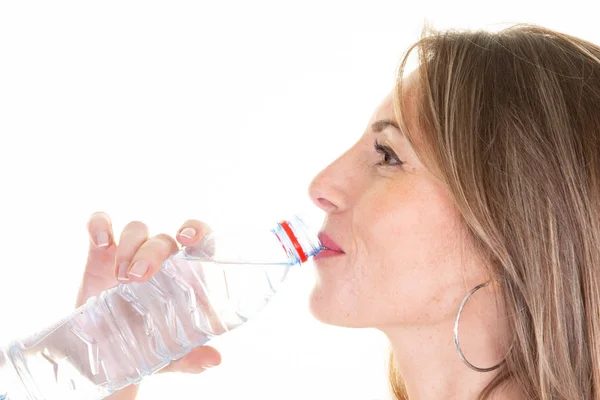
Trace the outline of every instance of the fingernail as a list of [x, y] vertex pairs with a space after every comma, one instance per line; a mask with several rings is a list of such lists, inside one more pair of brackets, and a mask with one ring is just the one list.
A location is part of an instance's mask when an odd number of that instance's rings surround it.
[[125, 281], [129, 280], [127, 274], [127, 270], [131, 262], [127, 261], [123, 261], [118, 265], [117, 278], [117, 279], [121, 281]]
[[149, 267], [149, 263], [143, 260], [140, 260], [135, 263], [129, 271], [129, 276], [133, 276], [139, 278], [141, 278], [147, 271]]
[[100, 248], [108, 247], [109, 243], [109, 237], [107, 232], [103, 231], [96, 233], [96, 246]]
[[214, 364], [205, 364], [204, 367], [207, 368], [212, 368], [218, 366]]
[[196, 234], [196, 230], [193, 228], [188, 227], [188, 228], [183, 229], [179, 234], [179, 236], [182, 236], [186, 238], [190, 239], [194, 238]]

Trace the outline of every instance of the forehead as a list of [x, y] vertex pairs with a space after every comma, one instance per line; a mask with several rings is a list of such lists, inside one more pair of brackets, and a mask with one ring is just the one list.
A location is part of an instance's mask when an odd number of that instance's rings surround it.
[[380, 103], [375, 110], [371, 118], [370, 123], [380, 120], [391, 119], [395, 121], [396, 120], [394, 112], [393, 102], [394, 90], [393, 92], [388, 93], [384, 99]]
[[[412, 120], [411, 116], [414, 109], [413, 104], [416, 97], [416, 91], [417, 71], [415, 70], [408, 74], [403, 80], [403, 90], [402, 109], [405, 119]], [[396, 90], [394, 87], [383, 99], [375, 110], [371, 119], [370, 124], [378, 120], [386, 119], [390, 119], [397, 122], [394, 110], [394, 98], [396, 95]]]

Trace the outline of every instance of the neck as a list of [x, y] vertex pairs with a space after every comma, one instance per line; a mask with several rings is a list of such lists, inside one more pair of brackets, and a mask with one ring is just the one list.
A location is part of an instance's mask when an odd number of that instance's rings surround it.
[[[477, 399], [479, 394], [498, 373], [499, 369], [488, 372], [479, 372], [468, 367], [460, 358], [455, 345], [453, 331], [455, 314], [435, 323], [407, 326], [396, 326], [380, 328], [390, 340], [397, 368], [402, 378], [410, 400], [449, 399]], [[464, 309], [460, 318], [459, 333], [460, 346], [466, 359], [478, 368], [487, 368], [497, 365], [505, 356], [509, 347], [503, 343], [507, 329], [505, 321], [499, 321], [497, 309], [488, 301], [480, 301]], [[520, 398], [517, 390], [499, 390], [493, 399], [516, 399]]]

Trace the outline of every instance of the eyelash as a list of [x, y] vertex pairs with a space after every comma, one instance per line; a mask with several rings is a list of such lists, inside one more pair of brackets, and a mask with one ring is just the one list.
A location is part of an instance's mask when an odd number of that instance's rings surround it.
[[[388, 146], [383, 145], [376, 140], [374, 147], [377, 153], [383, 156], [383, 160], [376, 164], [382, 166], [399, 166], [405, 163], [402, 160], [401, 161], [394, 151]], [[395, 160], [395, 163], [391, 164], [389, 159]], [[387, 162], [386, 158], [389, 158]]]

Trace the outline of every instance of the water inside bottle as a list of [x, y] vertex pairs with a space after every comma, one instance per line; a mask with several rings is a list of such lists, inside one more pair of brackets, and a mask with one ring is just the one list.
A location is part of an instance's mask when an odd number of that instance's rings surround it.
[[277, 292], [284, 281], [290, 266], [286, 264], [272, 265], [224, 264], [172, 257], [149, 282], [120, 285], [87, 302], [84, 309], [80, 309], [55, 325], [9, 347], [10, 359], [33, 395], [39, 398], [68, 400], [84, 398], [95, 399], [104, 398], [114, 391], [140, 381], [143, 376], [153, 374], [175, 359], [182, 357], [192, 349], [207, 342], [213, 337], [235, 328], [263, 309]]

